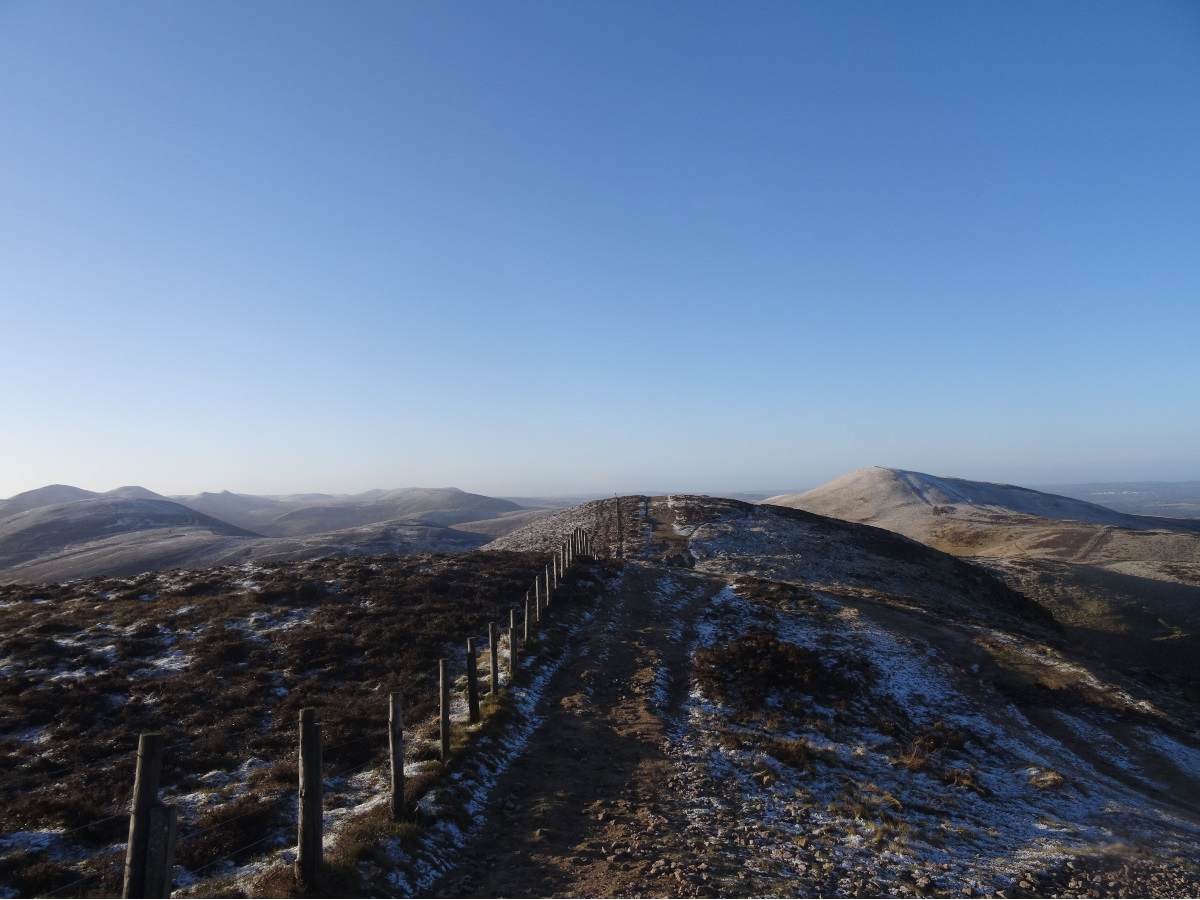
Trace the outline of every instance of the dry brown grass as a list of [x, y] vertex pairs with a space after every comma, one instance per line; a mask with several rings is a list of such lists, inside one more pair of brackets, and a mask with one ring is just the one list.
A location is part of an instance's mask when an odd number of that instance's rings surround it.
[[[546, 562], [540, 554], [480, 553], [339, 559], [260, 566], [252, 570], [230, 567], [43, 586], [0, 586], [0, 719], [6, 723], [0, 742], [0, 830], [11, 832], [41, 828], [79, 828], [117, 814], [117, 818], [75, 832], [70, 840], [84, 852], [122, 841], [128, 825], [121, 813], [130, 793], [138, 733], [160, 730], [168, 744], [162, 781], [167, 792], [204, 789], [198, 776], [214, 770], [232, 771], [253, 757], [269, 763], [254, 778], [253, 790], [262, 798], [222, 801], [200, 821], [181, 821], [179, 861], [195, 867], [253, 840], [253, 831], [274, 826], [275, 818], [258, 804], [295, 785], [295, 724], [301, 707], [314, 706], [323, 725], [326, 771], [340, 771], [369, 762], [386, 735], [386, 698], [392, 690], [403, 694], [406, 724], [414, 731], [436, 711], [436, 660], [460, 655], [470, 634], [484, 646], [488, 620], [506, 625], [510, 606], [517, 607]], [[42, 893], [69, 882], [74, 869], [67, 863], [10, 853], [3, 862], [7, 884], [29, 883]], [[555, 597], [562, 605], [593, 597], [596, 588], [566, 583]], [[177, 650], [189, 661], [184, 672], [147, 664]], [[200, 830], [209, 823], [245, 813], [223, 838]]]
[[871, 664], [863, 657], [847, 652], [828, 658], [812, 650], [780, 640], [768, 630], [755, 629], [732, 641], [696, 650], [693, 666], [693, 676], [704, 691], [732, 710], [733, 720], [739, 724], [787, 716], [801, 722], [814, 699], [829, 705], [845, 706], [854, 698], [864, 694], [873, 679]]
[[1028, 783], [1035, 788], [1045, 790], [1054, 790], [1064, 786], [1066, 779], [1058, 771], [1038, 768], [1030, 774]]

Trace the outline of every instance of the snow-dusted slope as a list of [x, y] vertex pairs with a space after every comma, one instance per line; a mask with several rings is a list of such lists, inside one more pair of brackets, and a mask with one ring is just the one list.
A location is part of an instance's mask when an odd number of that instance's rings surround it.
[[771, 497], [765, 503], [803, 509], [825, 515], [889, 527], [888, 523], [917, 516], [952, 515], [986, 519], [1014, 514], [1136, 529], [1163, 527], [1157, 521], [1118, 512], [1096, 504], [1007, 484], [990, 483], [882, 467], [871, 467], [854, 471], [808, 492]]
[[296, 537], [399, 520], [442, 526], [483, 520], [523, 510], [517, 503], [449, 488], [405, 488], [389, 491], [372, 491], [350, 496], [311, 495], [287, 497], [270, 497], [228, 493], [205, 493], [176, 499], [185, 506], [271, 537]]
[[[466, 551], [539, 515], [510, 501], [470, 493], [453, 488], [409, 488], [341, 496], [321, 495], [270, 497], [222, 492], [170, 499], [138, 486], [122, 487], [102, 494], [62, 485], [53, 485], [0, 501], [0, 582], [62, 580], [102, 575], [124, 576], [167, 568], [192, 568], [257, 560], [300, 559], [329, 555]], [[462, 523], [469, 525], [460, 531], [450, 526]]]
[[[1174, 519], [1128, 515], [1093, 504], [1009, 485], [971, 481], [879, 467], [858, 470], [808, 492], [769, 498], [764, 504], [801, 509], [830, 517], [882, 527], [956, 555], [1055, 559], [1099, 565], [1141, 564], [1200, 565], [1200, 520]], [[1145, 570], [1148, 577], [1161, 577], [1161, 573]]]
[[256, 537], [253, 533], [189, 509], [172, 501], [100, 496], [49, 506], [40, 506], [0, 520], [0, 568], [7, 567], [81, 543], [126, 534], [170, 528], [197, 529], [214, 535]]
[[0, 501], [0, 519], [32, 509], [66, 503], [101, 496], [95, 492], [67, 485], [56, 484], [24, 492]]
[[948, 553], [974, 558], [1021, 592], [1037, 600], [1062, 623], [1129, 666], [1183, 672], [1200, 643], [1200, 521], [1129, 515], [1081, 501], [1013, 486], [933, 476], [896, 469], [872, 468], [856, 471], [806, 493], [773, 497], [765, 504], [795, 508], [888, 529]]

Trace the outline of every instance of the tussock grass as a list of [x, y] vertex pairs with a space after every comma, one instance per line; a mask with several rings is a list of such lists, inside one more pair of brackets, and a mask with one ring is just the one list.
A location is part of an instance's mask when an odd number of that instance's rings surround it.
[[1030, 774], [1028, 782], [1033, 787], [1044, 790], [1054, 790], [1063, 786], [1066, 781], [1065, 777], [1055, 770], [1037, 768]]
[[865, 657], [844, 653], [832, 658], [784, 641], [765, 629], [753, 629], [735, 640], [698, 649], [694, 657], [693, 676], [701, 689], [732, 710], [733, 721], [743, 725], [775, 715], [786, 714], [797, 719], [803, 718], [813, 699], [828, 705], [844, 705], [865, 692], [873, 678], [871, 664]]
[[769, 580], [752, 576], [739, 576], [732, 584], [738, 595], [761, 605], [787, 612], [812, 611], [818, 609], [820, 605], [809, 589], [791, 583]]

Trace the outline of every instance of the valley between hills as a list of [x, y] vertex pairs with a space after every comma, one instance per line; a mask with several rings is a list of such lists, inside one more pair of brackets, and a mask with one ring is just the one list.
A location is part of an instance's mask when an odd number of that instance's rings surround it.
[[[36, 583], [28, 578], [0, 587], [0, 751], [5, 757], [0, 815], [0, 887], [11, 896], [109, 896], [117, 891], [136, 734], [162, 730], [169, 748], [162, 797], [181, 810], [175, 896], [294, 896], [296, 713], [316, 706], [327, 744], [325, 896], [1200, 896], [1200, 704], [1195, 678], [1194, 523], [1128, 517], [1024, 490], [884, 469], [854, 473], [846, 483], [758, 504], [696, 496], [625, 497], [543, 512], [476, 550], [263, 560]], [[552, 554], [577, 527], [594, 535], [596, 553], [570, 568], [510, 679], [502, 645], [497, 693], [477, 726], [455, 707], [453, 758], [436, 758], [436, 660], [463, 671], [465, 637], [486, 641], [487, 623], [507, 623]], [[408, 807], [401, 823], [389, 819], [380, 744], [387, 730], [382, 705], [392, 690], [405, 698]]]

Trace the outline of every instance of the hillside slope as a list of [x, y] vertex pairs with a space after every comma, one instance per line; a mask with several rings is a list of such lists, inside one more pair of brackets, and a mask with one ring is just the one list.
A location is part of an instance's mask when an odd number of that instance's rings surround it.
[[[351, 496], [309, 495], [275, 498], [226, 492], [171, 499], [134, 485], [100, 494], [58, 484], [0, 501], [0, 581], [57, 581], [102, 575], [123, 576], [170, 568], [196, 568], [249, 561], [314, 558], [328, 554], [353, 555], [462, 551], [471, 549], [542, 514], [511, 502], [450, 488], [378, 490]], [[462, 531], [449, 527], [463, 523]]]
[[315, 559], [327, 556], [360, 556], [438, 552], [459, 552], [475, 549], [487, 541], [487, 537], [444, 526], [398, 522], [382, 523], [295, 537], [267, 538], [242, 534], [233, 536], [201, 527], [164, 527], [87, 540], [13, 564], [0, 572], [0, 582], [51, 582], [99, 576], [122, 577], [172, 569], [201, 569], [213, 566], [275, 561]]
[[764, 503], [801, 509], [843, 519], [871, 524], [921, 539], [938, 528], [944, 518], [969, 521], [1013, 523], [1014, 517], [1033, 517], [1134, 530], [1174, 529], [1190, 533], [1200, 532], [1200, 522], [1127, 514], [1093, 503], [1016, 486], [938, 476], [892, 468], [872, 467], [851, 472], [810, 491], [767, 498]]
[[1011, 486], [935, 477], [896, 469], [873, 468], [856, 471], [806, 493], [776, 497], [764, 502], [879, 526], [955, 555], [972, 558], [1042, 605], [1077, 636], [1127, 665], [1175, 677], [1187, 676], [1200, 649], [1200, 544], [1199, 521], [1128, 515], [1085, 502]]
[[523, 510], [517, 503], [449, 488], [406, 488], [390, 491], [370, 491], [363, 494], [346, 496], [310, 495], [280, 498], [228, 493], [206, 493], [175, 499], [188, 507], [242, 526], [265, 536], [276, 537], [296, 537], [388, 522], [406, 521], [413, 524], [446, 525], [478, 521]]
[[24, 492], [0, 501], [0, 519], [33, 509], [98, 497], [98, 493], [66, 485], [55, 484]]
[[[295, 781], [291, 726], [298, 706], [316, 703], [329, 727], [329, 895], [504, 896], [1200, 896], [1200, 714], [1182, 693], [1120, 673], [1063, 634], [1040, 608], [976, 566], [891, 533], [805, 513], [705, 497], [625, 497], [563, 510], [494, 542], [532, 553], [474, 553], [438, 559], [386, 558], [252, 566], [0, 593], [0, 657], [12, 730], [3, 737], [5, 781], [21, 780], [23, 803], [0, 812], [0, 887], [15, 872], [48, 892], [92, 870], [81, 856], [118, 838], [72, 830], [91, 817], [52, 801], [62, 776], [79, 799], [104, 786], [92, 817], [128, 795], [128, 773], [117, 755], [138, 729], [163, 727], [185, 761], [167, 773], [164, 793], [184, 808], [177, 879], [183, 896], [277, 895], [290, 891]], [[521, 605], [529, 579], [577, 525], [595, 533], [600, 556], [572, 568], [521, 653], [522, 668], [485, 724], [469, 727], [461, 701], [454, 708], [456, 754], [449, 769], [434, 762], [433, 661], [444, 655], [462, 673], [462, 641]], [[412, 816], [402, 827], [387, 823], [384, 784], [382, 699], [404, 687]], [[64, 777], [60, 771], [82, 747], [108, 760]]]
[[53, 505], [38, 506], [0, 520], [0, 569], [7, 569], [32, 559], [55, 553], [73, 545], [139, 532], [156, 531], [167, 528], [194, 530], [216, 536], [258, 537], [254, 533], [199, 513], [168, 500], [99, 496]]

